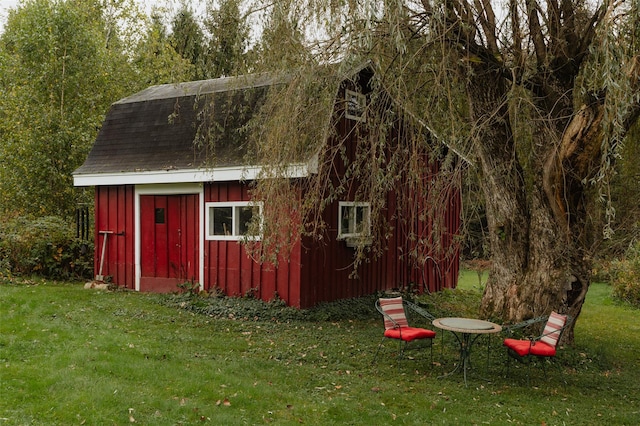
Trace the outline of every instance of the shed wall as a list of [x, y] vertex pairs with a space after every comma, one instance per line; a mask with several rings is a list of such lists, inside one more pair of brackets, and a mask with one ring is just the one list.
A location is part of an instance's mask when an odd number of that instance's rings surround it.
[[[246, 247], [238, 241], [226, 241], [206, 240], [205, 245], [204, 272], [205, 276], [205, 289], [210, 290], [216, 288], [231, 296], [241, 296], [250, 295], [267, 301], [278, 297], [286, 301], [289, 305], [300, 306], [300, 243], [296, 243], [292, 248], [290, 257], [279, 262], [277, 269], [273, 264], [256, 262], [248, 253]], [[205, 185], [205, 202], [219, 202], [250, 201], [249, 185], [239, 182], [221, 182]]]
[[110, 231], [107, 237], [107, 242], [104, 253], [104, 260], [101, 274], [110, 277], [113, 283], [132, 289], [135, 287], [135, 272], [134, 268], [135, 248], [134, 185], [123, 185], [121, 186], [104, 186], [96, 187], [95, 194], [95, 233], [94, 237], [95, 245], [94, 268], [96, 275], [100, 273], [100, 266], [102, 257], [104, 234], [99, 231]]
[[[385, 223], [393, 230], [383, 243], [384, 249], [380, 257], [370, 254], [354, 268], [355, 248], [348, 247], [345, 241], [338, 240], [338, 211], [339, 201], [367, 201], [354, 199], [359, 182], [350, 181], [342, 198], [329, 205], [323, 214], [323, 219], [327, 225], [326, 234], [320, 242], [307, 240], [303, 243], [301, 261], [302, 275], [301, 280], [302, 307], [312, 306], [322, 302], [362, 296], [381, 291], [410, 287], [417, 292], [432, 292], [456, 287], [459, 273], [459, 253], [455, 238], [460, 226], [461, 199], [455, 183], [441, 186], [441, 193], [429, 194], [432, 180], [438, 179], [438, 163], [430, 160], [428, 152], [421, 154], [424, 184], [419, 193], [414, 193], [406, 178], [399, 176], [395, 192], [386, 193], [385, 209], [382, 213]], [[341, 156], [335, 156], [331, 164], [333, 172], [331, 177], [334, 187], [339, 187], [341, 181], [347, 173], [348, 164], [355, 162], [358, 144], [366, 140], [367, 126], [359, 126], [358, 121], [348, 119], [340, 111], [338, 105], [335, 136], [328, 142], [334, 146], [340, 145]], [[395, 149], [403, 129], [397, 128], [390, 129], [388, 150]]]
[[[439, 244], [430, 243], [425, 247], [418, 248], [414, 238], [408, 238], [409, 227], [420, 238], [432, 238], [432, 224], [418, 221], [406, 223], [397, 209], [396, 198], [392, 193], [387, 196], [387, 208], [384, 219], [396, 230], [386, 241], [382, 256], [378, 257], [371, 254], [355, 268], [353, 264], [356, 248], [348, 247], [345, 241], [338, 240], [337, 202], [328, 206], [324, 216], [327, 227], [327, 235], [319, 242], [308, 239], [304, 242], [301, 254], [301, 307], [307, 307], [333, 300], [358, 297], [381, 291], [410, 287], [417, 292], [434, 292], [449, 288], [456, 288], [459, 270], [458, 249], [454, 238], [460, 226], [460, 203], [459, 194], [455, 190], [446, 199], [446, 204], [439, 210], [444, 215], [441, 226], [447, 227], [439, 235], [440, 240]], [[449, 250], [441, 253], [431, 248], [436, 246], [449, 247]], [[410, 253], [422, 252], [421, 261], [416, 260]], [[416, 199], [416, 204], [422, 202]]]

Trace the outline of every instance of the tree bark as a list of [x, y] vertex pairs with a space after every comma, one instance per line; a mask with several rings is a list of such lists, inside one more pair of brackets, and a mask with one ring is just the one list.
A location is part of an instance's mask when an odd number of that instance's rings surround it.
[[[537, 147], [526, 161], [518, 157], [517, 141], [511, 127], [507, 102], [508, 82], [486, 71], [475, 73], [476, 78], [470, 81], [467, 88], [470, 108], [474, 122], [479, 124], [474, 145], [482, 177], [481, 185], [485, 195], [491, 252], [493, 261], [481, 306], [481, 315], [511, 323], [556, 311], [568, 314], [575, 320], [579, 315], [590, 283], [591, 257], [588, 253], [592, 235], [585, 203], [588, 196], [584, 182], [593, 166], [593, 161], [598, 161], [601, 136], [598, 131], [601, 117], [597, 106], [577, 112], [563, 133], [552, 127], [540, 125], [531, 137], [533, 146]], [[573, 324], [563, 338], [565, 342], [573, 341]]]

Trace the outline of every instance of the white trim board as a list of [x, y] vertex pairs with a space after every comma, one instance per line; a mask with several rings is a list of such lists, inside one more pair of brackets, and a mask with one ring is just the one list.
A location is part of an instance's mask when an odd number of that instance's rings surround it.
[[[249, 167], [236, 167], [205, 169], [167, 170], [132, 172], [127, 172], [84, 174], [77, 174], [73, 175], [75, 187], [92, 186], [166, 184], [236, 181], [253, 180], [264, 178], [269, 169], [262, 166], [251, 166]], [[284, 175], [289, 178], [301, 178], [317, 172], [317, 161], [313, 160], [308, 163], [300, 163], [287, 166]]]
[[141, 227], [140, 214], [140, 195], [166, 195], [197, 194], [199, 201], [199, 259], [198, 282], [202, 291], [204, 288], [204, 253], [205, 241], [204, 194], [204, 187], [201, 183], [193, 184], [183, 184], [170, 184], [136, 185], [134, 191], [134, 220], [135, 224], [134, 243], [134, 274], [135, 290], [140, 292], [141, 264], [141, 235], [140, 231]]

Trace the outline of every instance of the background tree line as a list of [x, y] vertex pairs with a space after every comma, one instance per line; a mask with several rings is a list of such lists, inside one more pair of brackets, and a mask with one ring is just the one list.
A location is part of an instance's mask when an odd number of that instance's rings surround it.
[[92, 202], [92, 192], [73, 189], [71, 173], [84, 161], [110, 104], [119, 99], [151, 85], [216, 77], [249, 70], [248, 27], [240, 13], [238, 0], [229, 0], [216, 7], [211, 3], [205, 16], [197, 17], [186, 5], [172, 16], [168, 16], [158, 9], [149, 17], [144, 15], [133, 0], [104, 1], [96, 0], [28, 0], [9, 12], [6, 24], [0, 38], [0, 198], [0, 211], [5, 217], [20, 216], [49, 216], [70, 217], [77, 205]]

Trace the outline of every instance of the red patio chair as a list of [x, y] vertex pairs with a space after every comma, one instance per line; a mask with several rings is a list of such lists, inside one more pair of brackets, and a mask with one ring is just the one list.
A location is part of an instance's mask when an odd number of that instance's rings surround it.
[[402, 297], [396, 297], [392, 298], [381, 298], [376, 301], [376, 308], [383, 316], [385, 329], [384, 333], [373, 360], [375, 362], [385, 339], [396, 339], [399, 343], [399, 348], [397, 356], [398, 361], [403, 358], [405, 349], [409, 343], [415, 340], [423, 340], [429, 342], [431, 353], [431, 361], [433, 358], [433, 338], [437, 335], [434, 331], [429, 329], [413, 327], [409, 326], [407, 318], [407, 312], [416, 314], [428, 321], [430, 324], [435, 318], [429, 312], [413, 303], [403, 299]]
[[[511, 332], [515, 329], [531, 326], [546, 320], [546, 324], [541, 335], [535, 338], [523, 339], [506, 338], [503, 343], [507, 350], [508, 355], [507, 364], [507, 375], [509, 370], [509, 359], [513, 358], [520, 361], [526, 360], [528, 365], [527, 378], [527, 382], [529, 382], [530, 368], [532, 356], [538, 359], [550, 359], [556, 356], [557, 348], [557, 344], [561, 337], [563, 332], [570, 323], [570, 316], [564, 315], [553, 312], [548, 316], [544, 316], [523, 322], [503, 329]], [[543, 368], [546, 378], [546, 370], [545, 363], [543, 363]]]

